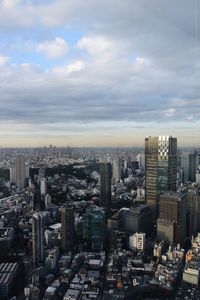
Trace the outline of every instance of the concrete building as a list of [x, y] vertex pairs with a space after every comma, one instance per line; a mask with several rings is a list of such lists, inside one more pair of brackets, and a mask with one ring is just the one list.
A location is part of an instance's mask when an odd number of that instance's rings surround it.
[[33, 262], [34, 266], [37, 266], [43, 263], [44, 262], [44, 258], [45, 252], [44, 253], [45, 244], [44, 246], [45, 241], [44, 232], [44, 226], [45, 224], [44, 219], [45, 217], [43, 213], [42, 212], [38, 212], [34, 214], [32, 218], [32, 238], [33, 256]]
[[112, 178], [116, 180], [114, 181], [118, 181], [117, 182], [121, 179], [121, 163], [119, 158], [117, 157], [113, 159], [112, 166]]
[[102, 207], [109, 208], [109, 207], [111, 203], [111, 184], [112, 172], [112, 168], [110, 163], [101, 163], [100, 166], [100, 202]]
[[162, 241], [163, 240], [171, 244], [183, 243], [186, 236], [186, 226], [187, 204], [186, 193], [179, 193], [169, 192], [160, 196], [160, 201], [159, 218], [157, 221], [157, 236], [158, 240]]
[[195, 154], [187, 153], [182, 153], [181, 156], [181, 167], [183, 171], [183, 176], [182, 180], [185, 182], [190, 181], [194, 182], [196, 178], [195, 179], [196, 169], [196, 156]]
[[0, 252], [1, 256], [3, 254], [8, 254], [10, 252], [12, 244], [12, 240], [13, 242], [15, 231], [14, 233], [14, 228], [7, 228], [1, 227], [0, 230]]
[[12, 290], [14, 287], [14, 286], [19, 269], [19, 265], [16, 263], [0, 263], [0, 299], [9, 299], [11, 295]]
[[128, 234], [133, 234], [137, 232], [143, 232], [149, 235], [152, 233], [153, 225], [152, 218], [152, 214], [150, 208], [146, 205], [141, 204], [137, 204], [135, 205], [129, 209], [123, 210], [120, 211], [120, 217], [121, 229]]
[[130, 236], [129, 237], [129, 248], [132, 250], [136, 249], [137, 250], [144, 251], [145, 249], [145, 240], [146, 236], [145, 233], [135, 233], [134, 235]]
[[200, 233], [200, 189], [197, 187], [191, 187], [187, 192], [187, 225], [187, 236], [190, 237], [193, 235], [196, 235], [199, 231]]
[[176, 191], [177, 163], [177, 139], [167, 136], [160, 136], [158, 137], [150, 137], [145, 139], [145, 196], [146, 204], [150, 206], [155, 221], [158, 216], [159, 210], [159, 195], [166, 191]]
[[73, 207], [69, 206], [65, 206], [67, 207], [61, 207], [61, 225], [62, 243], [62, 250], [64, 251], [68, 251], [73, 250], [74, 242], [74, 214]]
[[200, 165], [198, 165], [196, 172], [196, 183], [199, 184], [200, 184]]
[[96, 206], [94, 206], [88, 208], [84, 216], [83, 233], [84, 238], [88, 241], [88, 247], [89, 245], [92, 250], [98, 251], [103, 250], [105, 241], [105, 212], [103, 208], [100, 208]]
[[47, 187], [46, 178], [41, 178], [40, 181], [40, 186], [41, 196], [46, 196], [47, 192]]
[[24, 188], [25, 180], [25, 159], [24, 155], [18, 155], [16, 156], [15, 165], [15, 175], [16, 177], [15, 182], [17, 186], [19, 191], [20, 191]]

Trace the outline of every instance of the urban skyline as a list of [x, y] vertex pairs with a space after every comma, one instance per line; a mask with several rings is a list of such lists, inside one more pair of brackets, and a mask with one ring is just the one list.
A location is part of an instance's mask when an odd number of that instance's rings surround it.
[[121, 2], [112, 0], [99, 2], [90, 0], [86, 3], [81, 1], [49, 0], [28, 1], [24, 0], [5, 0], [0, 2], [0, 132], [1, 146], [39, 146], [51, 144], [62, 146], [69, 144], [75, 146], [120, 146], [143, 145], [143, 137], [151, 135], [157, 136], [171, 134], [178, 137], [183, 146], [199, 146], [200, 105], [199, 94], [199, 50], [200, 30], [199, 11], [200, 5], [198, 1], [175, 0], [171, 6], [168, 1], [151, 0], [153, 1], [139, 0]]

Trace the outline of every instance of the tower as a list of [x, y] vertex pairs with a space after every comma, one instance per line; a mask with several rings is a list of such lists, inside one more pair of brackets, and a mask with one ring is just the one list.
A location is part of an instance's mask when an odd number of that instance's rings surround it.
[[117, 157], [113, 159], [112, 166], [112, 178], [116, 180], [118, 182], [121, 178], [121, 166], [120, 159]]
[[18, 155], [16, 156], [15, 165], [15, 173], [16, 179], [15, 181], [19, 191], [20, 191], [24, 188], [25, 180], [25, 159], [24, 155]]
[[73, 250], [74, 242], [74, 212], [72, 207], [61, 207], [61, 224], [62, 242], [62, 250], [65, 251], [71, 251]]
[[110, 206], [111, 202], [111, 184], [112, 172], [112, 168], [110, 163], [101, 163], [100, 168], [100, 200], [101, 206], [107, 208]]
[[150, 137], [145, 139], [145, 196], [146, 204], [150, 206], [155, 221], [157, 217], [159, 210], [159, 195], [164, 192], [169, 191], [176, 191], [177, 161], [177, 139], [167, 136], [160, 136], [158, 137]]
[[43, 213], [42, 212], [38, 212], [34, 214], [32, 220], [32, 237], [33, 255], [33, 262], [34, 266], [36, 266], [43, 263], [44, 261], [44, 217], [45, 217]]
[[97, 251], [103, 250], [105, 241], [105, 213], [104, 209], [96, 206], [94, 206], [88, 208], [84, 216], [84, 236], [87, 240], [89, 245], [92, 250]]
[[157, 221], [157, 234], [158, 240], [163, 240], [169, 242], [170, 244], [177, 243], [183, 243], [186, 236], [186, 226], [187, 204], [187, 199], [185, 193], [179, 193], [169, 192], [160, 196], [160, 201], [159, 218]]

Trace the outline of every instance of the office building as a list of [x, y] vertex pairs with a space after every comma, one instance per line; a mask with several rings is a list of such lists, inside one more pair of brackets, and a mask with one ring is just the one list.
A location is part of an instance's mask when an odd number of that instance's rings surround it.
[[14, 228], [10, 228], [6, 227], [7, 228], [1, 227], [0, 230], [0, 254], [8, 254], [12, 248], [12, 244], [15, 234]]
[[190, 239], [192, 235], [196, 235], [199, 231], [200, 233], [200, 189], [197, 187], [192, 187], [194, 188], [190, 188], [187, 192], [187, 221], [186, 225], [187, 231], [187, 237], [190, 237]]
[[129, 236], [129, 248], [132, 250], [137, 249], [135, 250], [144, 251], [145, 249], [145, 240], [146, 236], [145, 233], [137, 233], [137, 232], [131, 236]]
[[100, 198], [101, 206], [107, 208], [110, 206], [111, 202], [111, 184], [112, 172], [112, 168], [110, 163], [101, 163], [100, 166]]
[[183, 244], [184, 240], [186, 236], [186, 226], [187, 204], [186, 193], [179, 193], [169, 192], [160, 196], [160, 201], [159, 218], [157, 221], [157, 236], [158, 240], [162, 241], [163, 240], [171, 244], [175, 243], [176, 244], [178, 243]]
[[46, 196], [47, 192], [47, 187], [46, 178], [41, 178], [40, 181], [40, 186], [41, 196]]
[[118, 158], [114, 158], [112, 164], [112, 178], [116, 181], [118, 182], [121, 178], [121, 166], [120, 159]]
[[11, 295], [13, 296], [16, 282], [17, 280], [17, 276], [19, 271], [19, 267], [18, 263], [0, 263], [0, 299], [8, 299], [12, 296]]
[[166, 191], [176, 191], [177, 167], [177, 139], [167, 136], [160, 136], [158, 137], [150, 137], [145, 139], [145, 196], [146, 204], [150, 206], [155, 221], [157, 217], [159, 210], [159, 195]]
[[105, 212], [103, 208], [100, 208], [96, 206], [94, 206], [88, 208], [84, 216], [83, 233], [84, 238], [87, 240], [89, 248], [90, 248], [95, 251], [98, 251], [103, 250], [104, 246], [105, 238]]
[[152, 213], [150, 209], [147, 205], [139, 204], [135, 205], [129, 209], [121, 209], [120, 214], [119, 212], [120, 218], [120, 224], [122, 231], [123, 231], [127, 234], [133, 234], [137, 232], [143, 232], [147, 234], [149, 236], [152, 232], [153, 226], [152, 217]]
[[200, 165], [198, 165], [196, 172], [196, 183], [199, 184], [200, 184]]
[[15, 182], [18, 188], [18, 191], [20, 191], [24, 188], [25, 180], [25, 159], [24, 155], [18, 155], [16, 156], [15, 165], [15, 175], [16, 177]]
[[182, 181], [187, 182], [187, 181], [191, 181], [194, 182], [196, 178], [195, 179], [196, 169], [196, 156], [195, 154], [187, 153], [182, 153], [181, 156], [181, 167], [183, 172], [183, 176]]
[[33, 258], [33, 262], [34, 266], [37, 266], [43, 263], [44, 261], [44, 256], [45, 252], [44, 251], [45, 247], [44, 243], [45, 243], [44, 233], [45, 219], [44, 221], [45, 216], [44, 216], [43, 212], [38, 212], [34, 214], [33, 213], [32, 222], [32, 236]]
[[72, 251], [74, 246], [74, 212], [72, 207], [68, 206], [64, 207], [61, 207], [61, 225], [62, 243], [62, 250], [65, 251]]

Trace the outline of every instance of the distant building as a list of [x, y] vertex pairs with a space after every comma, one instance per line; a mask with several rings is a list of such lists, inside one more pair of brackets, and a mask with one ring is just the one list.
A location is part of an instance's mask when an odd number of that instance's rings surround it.
[[69, 289], [68, 289], [65, 294], [63, 298], [63, 300], [79, 300], [81, 295], [81, 292], [79, 290]]
[[188, 153], [184, 153], [182, 154], [181, 155], [181, 167], [183, 171], [183, 178], [182, 178], [184, 182], [190, 181], [194, 182], [196, 178], [195, 179], [196, 169], [196, 155], [194, 154]]
[[171, 244], [175, 243], [175, 244], [179, 243], [182, 244], [186, 236], [186, 222], [187, 206], [186, 193], [179, 193], [169, 192], [160, 196], [160, 203], [159, 218], [157, 221], [157, 236], [158, 240], [162, 241], [163, 240]]
[[145, 196], [146, 204], [150, 206], [155, 221], [158, 216], [159, 210], [159, 195], [166, 191], [176, 191], [177, 169], [177, 139], [167, 136], [160, 136], [158, 137], [150, 137], [145, 139]]
[[119, 181], [121, 178], [121, 165], [120, 160], [117, 156], [117, 158], [114, 158], [112, 164], [112, 178], [116, 180], [117, 181]]
[[97, 251], [103, 250], [105, 241], [105, 212], [103, 208], [100, 208], [96, 206], [94, 206], [88, 208], [84, 216], [84, 223], [83, 234], [85, 238], [90, 246], [92, 250]]
[[194, 188], [190, 188], [187, 192], [187, 221], [186, 225], [187, 231], [187, 236], [190, 237], [193, 235], [196, 235], [199, 231], [200, 233], [200, 189], [196, 187], [192, 187]]
[[135, 233], [134, 235], [130, 236], [129, 237], [129, 248], [132, 250], [136, 249], [137, 250], [144, 251], [145, 249], [145, 240], [146, 236], [145, 233]]
[[18, 273], [19, 269], [19, 265], [16, 263], [0, 263], [0, 299], [9, 299], [13, 290], [14, 286]]
[[32, 238], [33, 256], [33, 264], [36, 266], [41, 264], [44, 262], [44, 258], [45, 252], [44, 253], [45, 244], [44, 246], [45, 241], [44, 234], [44, 227], [45, 223], [44, 219], [45, 217], [43, 213], [42, 212], [38, 212], [34, 214], [32, 218]]
[[14, 228], [7, 228], [1, 227], [0, 230], [0, 254], [3, 255], [1, 254], [6, 254], [10, 252], [12, 244], [12, 240], [13, 242], [15, 231], [14, 233]]
[[101, 163], [100, 166], [100, 198], [101, 206], [107, 208], [111, 205], [111, 184], [112, 172], [112, 168], [110, 163]]
[[47, 192], [47, 187], [46, 178], [41, 178], [40, 181], [40, 186], [41, 196], [44, 195], [42, 196], [46, 196]]
[[199, 184], [200, 184], [200, 165], [198, 165], [196, 173], [196, 183]]
[[15, 182], [17, 186], [19, 191], [20, 191], [24, 188], [25, 182], [25, 159], [24, 155], [18, 155], [16, 156], [15, 165], [15, 174], [16, 178]]
[[74, 222], [75, 222], [74, 218], [74, 214], [73, 207], [69, 206], [65, 206], [67, 207], [61, 207], [61, 225], [62, 243], [62, 250], [65, 251], [69, 251], [73, 250], [74, 242]]
[[123, 210], [121, 210], [120, 215], [120, 220], [122, 231], [126, 232], [128, 234], [133, 234], [137, 232], [143, 232], [149, 235], [152, 233], [153, 224], [152, 219], [152, 214], [150, 208], [146, 205], [141, 204], [137, 204], [135, 205], [129, 209]]

